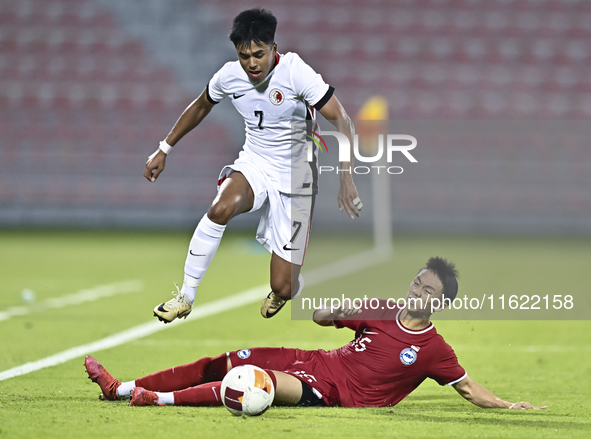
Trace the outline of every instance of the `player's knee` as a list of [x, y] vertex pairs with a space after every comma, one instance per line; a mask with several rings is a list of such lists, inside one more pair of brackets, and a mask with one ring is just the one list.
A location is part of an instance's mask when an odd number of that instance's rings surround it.
[[228, 370], [228, 366], [229, 356], [225, 353], [215, 357], [210, 358], [208, 362], [203, 371], [203, 382], [208, 382], [221, 381], [227, 372]]
[[208, 211], [208, 218], [215, 223], [222, 225], [226, 225], [235, 214], [241, 201], [239, 197], [234, 197], [230, 198], [227, 198], [217, 201], [212, 205]]

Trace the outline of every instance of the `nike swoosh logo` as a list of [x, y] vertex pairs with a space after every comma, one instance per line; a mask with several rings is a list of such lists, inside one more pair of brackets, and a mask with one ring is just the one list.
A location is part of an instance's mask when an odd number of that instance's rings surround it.
[[300, 249], [291, 248], [289, 248], [288, 249], [287, 244], [283, 246], [283, 249], [287, 251], [296, 251]]
[[235, 99], [239, 99], [239, 98], [244, 96], [245, 94], [240, 95], [236, 95], [234, 92], [233, 97]]
[[270, 318], [277, 314], [285, 305], [287, 302], [287, 301], [283, 303], [274, 313], [270, 313], [268, 309], [266, 312], [266, 318]]
[[365, 327], [362, 332], [364, 333], [362, 334], [373, 334], [377, 335], [379, 333], [367, 331], [367, 330]]
[[191, 249], [189, 253], [194, 256], [207, 256], [204, 254], [196, 254], [192, 252], [192, 251]]

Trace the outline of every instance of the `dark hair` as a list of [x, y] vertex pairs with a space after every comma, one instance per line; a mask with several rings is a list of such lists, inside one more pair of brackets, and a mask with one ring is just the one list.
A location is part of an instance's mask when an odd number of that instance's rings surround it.
[[454, 264], [440, 257], [433, 257], [428, 260], [426, 265], [421, 270], [427, 269], [433, 272], [437, 275], [443, 286], [443, 294], [445, 295], [445, 299], [449, 299], [452, 301], [456, 298], [458, 287], [457, 277], [459, 276], [458, 272]]
[[237, 49], [240, 46], [249, 45], [254, 42], [259, 45], [268, 44], [273, 44], [277, 24], [277, 20], [270, 11], [262, 8], [255, 8], [243, 11], [239, 15], [235, 17], [229, 37]]

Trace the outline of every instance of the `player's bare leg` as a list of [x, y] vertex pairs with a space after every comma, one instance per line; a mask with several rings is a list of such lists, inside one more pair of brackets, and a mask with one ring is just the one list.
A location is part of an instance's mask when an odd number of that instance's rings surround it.
[[240, 172], [232, 172], [223, 183], [207, 214], [210, 220], [219, 225], [225, 225], [234, 217], [242, 213], [248, 212], [253, 208], [254, 200], [254, 193], [245, 176]]
[[187, 317], [191, 312], [197, 289], [214, 256], [221, 241], [227, 223], [234, 217], [240, 214], [251, 210], [254, 202], [254, 193], [245, 176], [239, 172], [233, 172], [222, 184], [218, 193], [206, 215], [200, 221], [190, 243], [185, 265], [185, 273], [183, 287], [177, 293], [173, 292], [176, 297], [154, 308], [154, 315], [165, 323], [169, 323], [176, 318]]
[[289, 262], [281, 258], [274, 252], [271, 258], [271, 272], [270, 281], [272, 290], [264, 300], [261, 309], [261, 313], [263, 317], [268, 318], [272, 317], [278, 313], [287, 302], [298, 295], [303, 288], [303, 279], [300, 275], [301, 266]]
[[273, 371], [277, 382], [275, 389], [274, 405], [286, 405], [290, 406], [297, 405], [300, 401], [302, 397], [302, 382], [293, 376], [283, 372], [277, 371]]

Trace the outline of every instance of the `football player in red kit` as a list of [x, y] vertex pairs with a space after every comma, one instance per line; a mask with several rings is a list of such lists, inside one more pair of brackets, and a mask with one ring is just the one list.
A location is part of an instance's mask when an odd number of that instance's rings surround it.
[[314, 312], [314, 321], [321, 326], [346, 327], [355, 331], [355, 339], [343, 347], [331, 351], [317, 350], [311, 351], [286, 348], [253, 348], [226, 353], [214, 358], [202, 358], [193, 363], [175, 367], [134, 380], [122, 383], [113, 377], [92, 357], [86, 357], [85, 366], [90, 379], [100, 385], [104, 399], [112, 400], [131, 395], [131, 406], [161, 405], [222, 406], [220, 395], [221, 380], [232, 367], [250, 363], [263, 368], [271, 377], [276, 388], [274, 404], [312, 406], [318, 405], [355, 407], [395, 405], [415, 389], [428, 377], [443, 385], [453, 386], [462, 397], [482, 408], [539, 409], [528, 402], [509, 402], [497, 397], [488, 390], [471, 379], [459, 363], [453, 350], [437, 332], [430, 319], [431, 313], [443, 310], [445, 306], [438, 306], [443, 296], [453, 301], [458, 289], [455, 266], [442, 258], [431, 258], [413, 279], [407, 294], [406, 307], [389, 309], [384, 300], [376, 309], [342, 308], [338, 310], [322, 309]]

